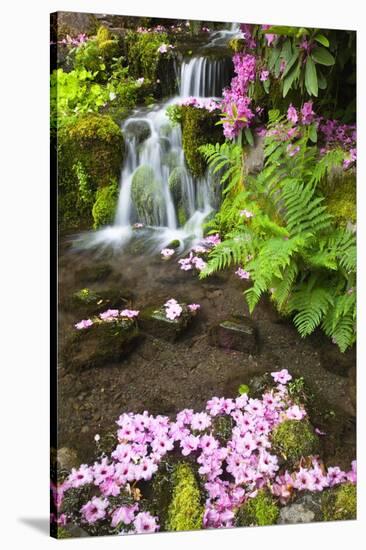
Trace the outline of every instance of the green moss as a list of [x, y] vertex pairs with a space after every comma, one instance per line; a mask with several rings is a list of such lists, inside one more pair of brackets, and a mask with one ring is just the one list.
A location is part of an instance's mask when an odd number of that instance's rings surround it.
[[181, 166], [176, 166], [172, 171], [169, 176], [168, 183], [170, 192], [172, 196], [173, 200], [175, 204], [179, 204], [182, 199], [182, 180], [185, 173], [185, 169]]
[[133, 176], [131, 190], [131, 196], [137, 212], [139, 220], [144, 222], [147, 224], [152, 224], [156, 223], [160, 213], [163, 211], [164, 202], [160, 184], [156, 181], [153, 169], [146, 165], [141, 165], [135, 172]]
[[246, 42], [244, 39], [240, 38], [234, 38], [229, 41], [229, 46], [235, 53], [240, 52], [241, 52], [244, 50]]
[[123, 137], [119, 127], [108, 115], [88, 114], [79, 117], [62, 128], [59, 133], [58, 146], [58, 183], [59, 217], [61, 228], [89, 227], [93, 224], [92, 207], [95, 202], [98, 188], [109, 185], [114, 181], [118, 180], [123, 156]]
[[71, 534], [71, 533], [64, 528], [59, 526], [57, 529], [57, 539], [62, 539], [73, 538]]
[[207, 165], [202, 155], [198, 150], [199, 147], [207, 143], [222, 143], [224, 139], [222, 128], [215, 125], [219, 117], [203, 109], [199, 109], [194, 107], [184, 106], [181, 112], [182, 136], [183, 147], [187, 164], [192, 173], [196, 177], [200, 177], [204, 175]]
[[306, 457], [316, 453], [319, 441], [310, 423], [305, 420], [285, 420], [276, 427], [272, 434], [272, 450], [274, 454], [280, 454], [287, 462], [294, 463], [302, 457]]
[[353, 170], [336, 178], [334, 182], [325, 190], [327, 207], [329, 211], [334, 217], [337, 224], [345, 227], [349, 222], [354, 223], [356, 222], [356, 176]]
[[257, 493], [256, 497], [248, 499], [239, 509], [236, 516], [236, 526], [259, 526], [272, 525], [276, 523], [279, 515], [279, 508], [272, 496], [268, 494], [265, 490], [261, 490]]
[[193, 472], [189, 465], [184, 463], [180, 463], [174, 468], [173, 475], [173, 494], [171, 502], [169, 506], [166, 528], [169, 531], [197, 530], [202, 528], [202, 524], [204, 508], [201, 503], [201, 497], [198, 485]]
[[96, 200], [93, 206], [92, 211], [93, 218], [94, 222], [94, 230], [104, 225], [112, 224], [115, 215], [118, 199], [118, 185], [116, 181], [108, 186], [98, 189], [96, 193]]
[[326, 521], [347, 520], [356, 519], [357, 515], [357, 491], [356, 486], [350, 483], [346, 483], [325, 491], [322, 497], [322, 508], [324, 520]]
[[126, 36], [126, 45], [128, 62], [130, 70], [130, 74], [136, 78], [144, 77], [154, 82], [157, 80], [158, 74], [158, 66], [162, 55], [158, 51], [159, 46], [164, 43], [167, 44], [170, 42], [166, 33], [140, 33], [130, 30]]

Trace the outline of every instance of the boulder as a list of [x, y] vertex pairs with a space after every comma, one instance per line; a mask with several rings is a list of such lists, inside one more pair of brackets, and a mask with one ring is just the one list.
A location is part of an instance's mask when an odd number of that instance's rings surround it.
[[323, 520], [322, 507], [322, 497], [321, 493], [310, 493], [310, 492], [299, 496], [293, 503], [281, 508], [277, 524], [290, 524], [315, 522]]
[[62, 353], [62, 358], [66, 367], [74, 369], [83, 369], [106, 366], [111, 363], [122, 361], [135, 347], [138, 341], [139, 333], [137, 326], [134, 322], [119, 320], [117, 321], [96, 323], [90, 327], [85, 329], [75, 331], [65, 343]]
[[124, 128], [123, 131], [124, 135], [128, 138], [135, 138], [137, 146], [140, 144], [151, 136], [151, 129], [149, 123], [145, 120], [132, 119]]
[[164, 214], [164, 199], [161, 184], [155, 180], [155, 175], [153, 169], [150, 167], [142, 164], [135, 172], [132, 179], [131, 196], [138, 216], [138, 220], [148, 225], [159, 225], [159, 223], [162, 219]]
[[139, 326], [142, 331], [154, 337], [168, 341], [173, 342], [181, 336], [187, 328], [192, 320], [192, 316], [188, 310], [186, 304], [180, 304], [183, 309], [183, 311], [179, 317], [173, 320], [167, 319], [165, 308], [161, 306], [150, 306], [141, 311], [139, 317]]
[[255, 354], [258, 349], [258, 334], [256, 326], [252, 320], [244, 316], [242, 317], [234, 317], [224, 320], [213, 326], [211, 328], [209, 332], [209, 341], [211, 345], [233, 350], [244, 352], [250, 354]]
[[75, 319], [79, 320], [87, 316], [96, 315], [108, 309], [123, 309], [130, 301], [132, 297], [131, 293], [127, 292], [122, 293], [118, 290], [110, 290], [96, 291], [89, 288], [83, 288], [73, 293], [65, 305], [65, 309], [72, 312], [75, 316]]

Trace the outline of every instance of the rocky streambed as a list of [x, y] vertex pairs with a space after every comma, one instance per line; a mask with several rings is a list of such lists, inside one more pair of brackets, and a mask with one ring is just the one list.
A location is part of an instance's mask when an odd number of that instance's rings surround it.
[[[240, 384], [247, 384], [253, 392], [261, 387], [261, 375], [284, 367], [295, 377], [303, 377], [312, 399], [312, 422], [321, 432], [322, 458], [347, 469], [356, 455], [355, 398], [355, 350], [341, 354], [333, 344], [320, 334], [302, 340], [290, 321], [279, 317], [269, 301], [262, 301], [250, 318], [243, 295], [244, 285], [231, 270], [200, 281], [195, 273], [180, 271], [177, 254], [167, 261], [137, 249], [123, 252], [110, 249], [77, 251], [72, 247], [70, 239], [63, 237], [59, 251], [59, 291], [58, 446], [64, 453], [63, 466], [68, 468], [82, 462], [90, 463], [95, 457], [95, 434], [113, 434], [116, 429], [115, 421], [122, 412], [140, 412], [147, 410], [151, 413], [172, 416], [185, 407], [200, 410], [212, 396], [236, 397]], [[125, 338], [123, 330], [118, 334], [108, 328], [95, 331], [92, 338], [86, 331], [76, 331], [74, 323], [113, 307], [130, 308], [144, 312]], [[172, 326], [154, 314], [166, 301], [173, 298], [182, 304], [200, 303], [198, 314], [185, 316]]]

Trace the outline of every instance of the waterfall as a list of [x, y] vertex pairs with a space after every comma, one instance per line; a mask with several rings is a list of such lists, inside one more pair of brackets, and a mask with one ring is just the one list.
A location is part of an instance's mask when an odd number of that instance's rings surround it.
[[231, 76], [231, 61], [226, 57], [218, 58], [204, 57], [194, 57], [188, 60], [183, 60], [182, 65], [180, 79], [180, 97], [187, 97], [192, 96], [197, 97], [220, 97], [224, 87], [229, 85]]
[[124, 121], [121, 127], [125, 143], [124, 159], [120, 182], [120, 190], [114, 224], [94, 233], [87, 246], [115, 244], [121, 246], [140, 232], [134, 232], [134, 227], [143, 228], [141, 234], [145, 240], [155, 239], [155, 246], [160, 248], [177, 239], [181, 242], [181, 247], [202, 237], [204, 220], [213, 209], [217, 207], [217, 195], [208, 174], [200, 178], [193, 177], [186, 165], [182, 143], [181, 125], [172, 125], [165, 111], [169, 105], [175, 104], [190, 96], [199, 97], [221, 97], [223, 88], [229, 84], [232, 73], [232, 63], [226, 47], [227, 37], [234, 36], [238, 31], [238, 25], [234, 24], [230, 30], [218, 31], [212, 34], [208, 46], [224, 41], [224, 47], [219, 52], [220, 56], [213, 57], [211, 51], [206, 55], [196, 56], [183, 60], [177, 71], [177, 79], [179, 83], [179, 96], [174, 97], [163, 103], [146, 108], [140, 108]]

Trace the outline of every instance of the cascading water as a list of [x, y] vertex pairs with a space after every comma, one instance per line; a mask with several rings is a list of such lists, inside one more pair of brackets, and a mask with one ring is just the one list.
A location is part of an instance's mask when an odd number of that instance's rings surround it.
[[[145, 239], [154, 238], [157, 247], [165, 246], [177, 238], [181, 243], [181, 247], [203, 237], [203, 221], [217, 205], [215, 195], [207, 175], [201, 178], [194, 178], [186, 167], [182, 143], [181, 129], [179, 125], [172, 126], [166, 114], [167, 107], [190, 96], [199, 97], [222, 97], [222, 88], [229, 84], [232, 70], [230, 58], [223, 56], [216, 58], [210, 56], [198, 56], [182, 61], [179, 78], [179, 95], [160, 105], [138, 110], [123, 123], [122, 130], [125, 140], [125, 158], [120, 181], [120, 191], [114, 225], [103, 229], [95, 233], [91, 244], [114, 244], [120, 246], [129, 240], [134, 232], [133, 227], [142, 225], [150, 231], [141, 230]], [[232, 36], [238, 31], [236, 27], [227, 32]], [[223, 37], [214, 32], [213, 39]]]

